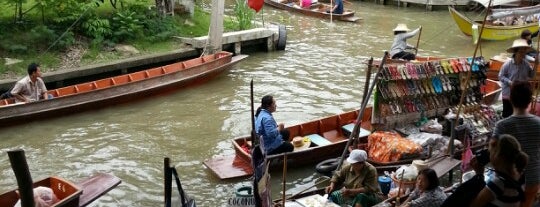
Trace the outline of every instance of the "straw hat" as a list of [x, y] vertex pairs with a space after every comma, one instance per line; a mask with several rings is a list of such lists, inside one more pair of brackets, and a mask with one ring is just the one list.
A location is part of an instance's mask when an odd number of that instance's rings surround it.
[[348, 158], [347, 157], [347, 162], [351, 164], [357, 163], [359, 162], [363, 162], [367, 160], [367, 155], [366, 151], [358, 149], [354, 149], [356, 150], [352, 150]]
[[417, 170], [420, 171], [429, 167], [427, 163], [425, 161], [421, 160], [413, 160], [412, 164], [415, 168], [416, 167]]
[[516, 39], [515, 41], [514, 39], [512, 46], [506, 50], [507, 52], [511, 53], [515, 53], [518, 48], [527, 48], [527, 52], [531, 51], [532, 49], [525, 39]]
[[311, 140], [307, 137], [305, 137], [297, 136], [296, 138], [295, 136], [291, 142], [294, 147], [294, 151], [304, 150], [305, 149], [309, 148], [310, 144], [311, 144]]
[[401, 23], [400, 23], [396, 26], [397, 27], [393, 29], [394, 32], [399, 31], [403, 31], [407, 32], [411, 30], [406, 26], [408, 25]]

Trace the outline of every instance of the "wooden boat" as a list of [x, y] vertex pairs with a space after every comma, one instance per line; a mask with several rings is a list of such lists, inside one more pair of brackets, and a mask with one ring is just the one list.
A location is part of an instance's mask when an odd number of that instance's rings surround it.
[[[292, 152], [287, 154], [287, 158], [288, 166], [297, 166], [311, 164], [340, 156], [347, 143], [351, 124], [357, 117], [360, 111], [350, 111], [344, 113], [326, 117], [318, 120], [311, 121], [288, 127], [291, 137], [301, 136], [311, 138], [310, 147], [306, 149]], [[232, 139], [232, 143], [235, 150], [235, 155], [231, 155], [213, 158], [205, 160], [203, 164], [211, 170], [219, 179], [227, 179], [247, 176], [253, 173], [251, 162], [251, 156], [247, 151], [247, 147], [251, 147], [251, 140], [250, 136], [243, 136]], [[491, 104], [496, 100], [500, 93], [500, 87], [496, 81], [486, 80], [485, 93], [483, 100], [483, 104]], [[362, 128], [360, 134], [361, 142], [367, 142], [367, 139], [362, 139], [362, 137], [367, 137], [373, 129], [371, 123], [372, 107], [366, 107], [362, 121]], [[270, 169], [278, 169], [282, 166], [283, 160], [283, 154], [266, 156], [270, 165]], [[390, 163], [382, 163], [370, 162], [382, 169], [390, 169], [403, 164], [412, 162], [413, 159], [404, 161], [402, 160]]]
[[30, 120], [49, 118], [71, 113], [103, 107], [126, 102], [176, 90], [182, 88], [207, 81], [223, 72], [239, 61], [248, 56], [242, 55], [233, 57], [231, 52], [221, 52], [219, 53], [205, 56], [185, 61], [163, 66], [132, 73], [60, 88], [48, 91], [48, 93], [53, 95], [54, 99], [44, 100], [22, 104], [16, 104], [14, 98], [0, 100], [0, 120], [1, 126], [11, 125], [26, 122]]
[[264, 0], [265, 3], [276, 8], [300, 13], [305, 15], [310, 16], [327, 19], [330, 19], [330, 16], [332, 16], [332, 19], [335, 20], [351, 22], [355, 22], [362, 19], [354, 16], [355, 12], [351, 10], [344, 10], [343, 14], [330, 14], [325, 11], [330, 10], [331, 6], [326, 4], [320, 3], [316, 3], [312, 4], [310, 8], [303, 8], [298, 5], [295, 1], [291, 2], [284, 0]]
[[[76, 184], [61, 178], [52, 176], [34, 183], [34, 187], [42, 186], [51, 188], [59, 201], [53, 204], [56, 207], [73, 207], [86, 206], [100, 197], [115, 187], [120, 184], [121, 180], [117, 177], [109, 174], [99, 173]], [[14, 206], [19, 199], [19, 196], [15, 189], [11, 191], [7, 192], [0, 195], [0, 206]]]
[[[484, 40], [504, 40], [514, 38], [520, 36], [522, 31], [526, 29], [530, 30], [533, 33], [538, 31], [538, 22], [528, 23], [523, 25], [519, 25], [501, 26], [490, 24], [486, 24], [484, 29], [480, 38]], [[464, 15], [460, 13], [453, 7], [449, 6], [449, 11], [454, 20], [459, 28], [465, 35], [469, 36], [473, 35], [472, 25], [475, 24], [479, 26], [479, 30], [482, 25], [482, 21], [474, 21], [470, 19]]]
[[[502, 66], [506, 61], [509, 58], [502, 58], [497, 56], [490, 59], [489, 64], [489, 69], [486, 74], [487, 78], [495, 80], [498, 80], [498, 76], [499, 72], [502, 67]], [[538, 70], [540, 67], [537, 67], [536, 70], [536, 76], [535, 76], [537, 79], [540, 78], [540, 70]], [[531, 67], [534, 67], [534, 62], [530, 62]]]

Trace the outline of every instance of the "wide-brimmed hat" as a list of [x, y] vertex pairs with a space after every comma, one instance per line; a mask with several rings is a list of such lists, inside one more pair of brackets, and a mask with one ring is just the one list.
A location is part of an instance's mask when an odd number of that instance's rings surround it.
[[427, 163], [425, 161], [421, 160], [413, 160], [412, 165], [419, 171], [423, 170], [429, 167]]
[[297, 151], [307, 149], [311, 145], [311, 141], [308, 137], [304, 137], [298, 136], [296, 138], [295, 136], [291, 142], [294, 147], [294, 151]]
[[354, 149], [356, 150], [352, 150], [348, 158], [347, 157], [347, 162], [351, 164], [357, 163], [359, 162], [363, 162], [367, 160], [367, 155], [366, 151], [358, 149]]
[[527, 52], [531, 51], [532, 49], [525, 39], [516, 39], [515, 41], [514, 39], [512, 46], [506, 50], [507, 52], [511, 53], [515, 53], [518, 48], [527, 48]]
[[411, 30], [406, 26], [408, 25], [401, 23], [397, 25], [396, 28], [393, 29], [394, 32], [399, 31], [403, 31], [407, 32]]

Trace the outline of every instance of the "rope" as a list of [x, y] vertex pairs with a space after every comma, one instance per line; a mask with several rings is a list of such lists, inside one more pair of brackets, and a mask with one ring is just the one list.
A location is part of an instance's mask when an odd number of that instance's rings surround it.
[[59, 40], [65, 36], [65, 34], [75, 26], [75, 24], [79, 22], [86, 13], [92, 7], [88, 7], [78, 18], [77, 20], [70, 25], [71, 26], [67, 28], [62, 35], [55, 40], [45, 51], [38, 56], [38, 60], [42, 58], [42, 56], [48, 52], [53, 46], [57, 44]]

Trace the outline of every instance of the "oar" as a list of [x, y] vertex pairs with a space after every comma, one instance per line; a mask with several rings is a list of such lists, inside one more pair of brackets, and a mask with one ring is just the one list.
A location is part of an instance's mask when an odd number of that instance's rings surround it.
[[[540, 88], [540, 81], [538, 81], [538, 76], [537, 78], [535, 74], [535, 81], [532, 81], [537, 84], [536, 87], [535, 94], [535, 98], [530, 102], [532, 102], [531, 105], [530, 113], [535, 114], [536, 114], [536, 101], [538, 97], [538, 91]], [[540, 52], [539, 50], [540, 48], [540, 38], [538, 38], [537, 44], [537, 48], [536, 53], [537, 51], [537, 56], [535, 57], [535, 61], [534, 65], [533, 70], [535, 73], [536, 74], [539, 63], [538, 56]], [[540, 21], [539, 23], [539, 29], [540, 27]]]
[[282, 192], [283, 190], [282, 199], [282, 206], [285, 207], [286, 195], [286, 183], [287, 165], [287, 152], [285, 152], [283, 156], [283, 175]]
[[[458, 111], [457, 111], [455, 120], [451, 130], [451, 134], [449, 144], [448, 142], [447, 154], [453, 156], [454, 150], [454, 145], [455, 127], [458, 126], [459, 122], [459, 117], [462, 109], [463, 103], [467, 90], [463, 90], [460, 99], [458, 106]], [[472, 59], [471, 64], [475, 64], [477, 52], [481, 44], [480, 40], [479, 42], [475, 48]], [[479, 33], [479, 37], [481, 40], [481, 36], [484, 30], [486, 21], [488, 15], [487, 11], [486, 14], [482, 23], [482, 27]], [[472, 74], [471, 70], [467, 70], [467, 77], [464, 85], [467, 86]], [[490, 0], [487, 9], [491, 8], [492, 1], [493, 0]]]
[[[256, 140], [255, 122], [254, 111], [254, 104], [253, 85], [253, 79], [251, 79], [250, 84], [250, 94], [251, 110], [251, 114], [250, 118], [251, 122], [251, 136], [252, 146], [256, 146], [257, 143], [258, 145], [258, 140]], [[247, 144], [247, 142], [244, 138], [244, 143]]]
[[415, 56], [417, 55], [418, 51], [419, 44], [422, 32], [422, 26], [420, 26], [419, 36], [418, 37], [415, 49]]
[[381, 74], [383, 70], [383, 66], [385, 63], [389, 55], [387, 51], [386, 50], [379, 66], [379, 69], [373, 80], [373, 81], [366, 97], [362, 102], [359, 114], [356, 120], [356, 124], [354, 125], [353, 130], [350, 135], [347, 143], [341, 156], [337, 167], [336, 170], [340, 170], [341, 167], [345, 156], [347, 154], [349, 146], [350, 146], [353, 140], [353, 139], [357, 138], [359, 133], [361, 124], [365, 109], [367, 105], [369, 98], [371, 95], [379, 77]]

